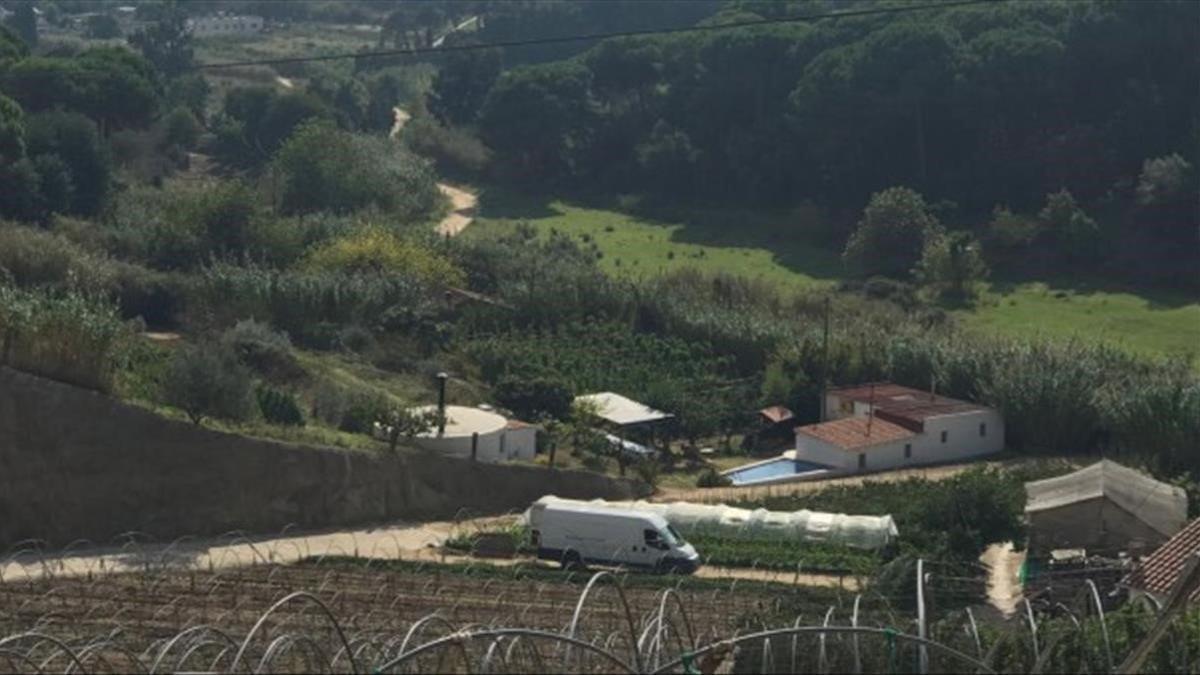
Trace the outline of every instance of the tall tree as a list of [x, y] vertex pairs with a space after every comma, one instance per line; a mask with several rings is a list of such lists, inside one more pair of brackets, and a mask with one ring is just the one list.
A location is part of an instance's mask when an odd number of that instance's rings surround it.
[[442, 121], [451, 125], [469, 125], [475, 122], [486, 96], [501, 73], [501, 51], [494, 49], [451, 52], [442, 63], [434, 80], [428, 103], [429, 110]]
[[168, 78], [177, 77], [190, 69], [194, 61], [194, 54], [191, 35], [186, 26], [187, 15], [181, 8], [172, 3], [165, 7], [157, 20], [149, 26], [135, 33], [128, 38], [130, 44], [140, 50], [144, 57]]
[[19, 4], [8, 19], [7, 24], [30, 49], [37, 47], [39, 39], [37, 15], [32, 1]]
[[591, 120], [591, 107], [589, 98], [590, 72], [582, 65], [571, 61], [544, 65], [522, 67], [505, 73], [488, 94], [481, 115], [484, 142], [510, 161], [511, 168], [524, 177], [545, 177], [555, 174], [569, 173], [580, 148], [587, 144]]
[[855, 231], [847, 243], [843, 256], [847, 262], [858, 266], [866, 274], [879, 274], [896, 278], [906, 277], [919, 260], [928, 241], [940, 233], [941, 227], [920, 194], [907, 187], [892, 187], [875, 194], [871, 198]]

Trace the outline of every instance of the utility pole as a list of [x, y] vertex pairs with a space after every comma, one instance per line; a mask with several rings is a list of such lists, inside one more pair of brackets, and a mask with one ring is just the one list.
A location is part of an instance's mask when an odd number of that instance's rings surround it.
[[822, 362], [822, 367], [820, 393], [820, 422], [826, 421], [827, 417], [827, 397], [829, 362], [830, 320], [831, 308], [831, 301], [830, 297], [826, 296], [824, 304], [823, 331]]

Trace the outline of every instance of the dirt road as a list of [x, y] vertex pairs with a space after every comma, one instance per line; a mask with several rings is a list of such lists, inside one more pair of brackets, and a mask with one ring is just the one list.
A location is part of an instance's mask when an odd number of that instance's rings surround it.
[[1019, 572], [1025, 558], [1025, 552], [1014, 552], [1012, 542], [990, 545], [979, 560], [990, 569], [987, 589], [990, 603], [1005, 615], [1010, 615], [1015, 611], [1022, 597], [1022, 585], [1019, 579]]
[[[10, 554], [0, 565], [0, 583], [56, 576], [82, 576], [136, 571], [166, 567], [207, 570], [249, 566], [259, 564], [287, 564], [306, 558], [329, 556], [357, 556], [380, 559], [420, 560], [435, 563], [466, 563], [510, 566], [530, 560], [521, 558], [512, 560], [478, 559], [446, 552], [440, 545], [457, 532], [501, 528], [512, 524], [517, 516], [503, 516], [458, 522], [446, 521], [321, 533], [287, 535], [271, 538], [245, 539], [182, 540], [173, 544], [143, 544], [100, 550], [84, 550], [77, 553], [38, 555], [31, 553]], [[764, 581], [822, 587], [840, 587], [852, 592], [858, 588], [856, 579], [838, 576], [705, 566], [696, 573], [701, 578]]]
[[[85, 577], [89, 575], [142, 571], [167, 567], [205, 570], [264, 565], [284, 565], [310, 557], [335, 556], [356, 556], [397, 560], [418, 560], [436, 563], [470, 562], [506, 567], [529, 561], [527, 557], [510, 560], [486, 560], [450, 553], [441, 546], [455, 532], [487, 530], [511, 525], [518, 516], [508, 515], [457, 522], [441, 521], [405, 526], [370, 528], [254, 539], [241, 538], [187, 539], [171, 544], [139, 544], [107, 549], [37, 555], [32, 552], [10, 554], [0, 565], [0, 583], [54, 577]], [[857, 580], [824, 574], [806, 574], [708, 566], [700, 569], [695, 575], [705, 579], [751, 580], [808, 586], [837, 587], [850, 591], [858, 590]]]
[[438, 189], [451, 200], [452, 210], [438, 225], [436, 230], [439, 235], [446, 237], [456, 236], [474, 220], [478, 201], [476, 195], [464, 190], [446, 184], [438, 183]]

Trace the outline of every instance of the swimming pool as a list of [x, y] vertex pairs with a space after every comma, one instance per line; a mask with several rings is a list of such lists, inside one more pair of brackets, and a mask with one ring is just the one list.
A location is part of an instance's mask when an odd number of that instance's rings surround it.
[[752, 464], [725, 472], [735, 486], [782, 482], [802, 477], [816, 477], [829, 472], [830, 468], [826, 466], [800, 460], [795, 460], [788, 457], [781, 457]]

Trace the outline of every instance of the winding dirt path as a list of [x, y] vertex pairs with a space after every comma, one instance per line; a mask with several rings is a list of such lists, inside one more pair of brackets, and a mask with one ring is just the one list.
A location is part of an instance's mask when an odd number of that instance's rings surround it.
[[478, 197], [471, 192], [442, 183], [438, 183], [438, 188], [451, 202], [453, 210], [441, 220], [436, 229], [438, 234], [445, 237], [455, 237], [474, 221], [478, 203]]

